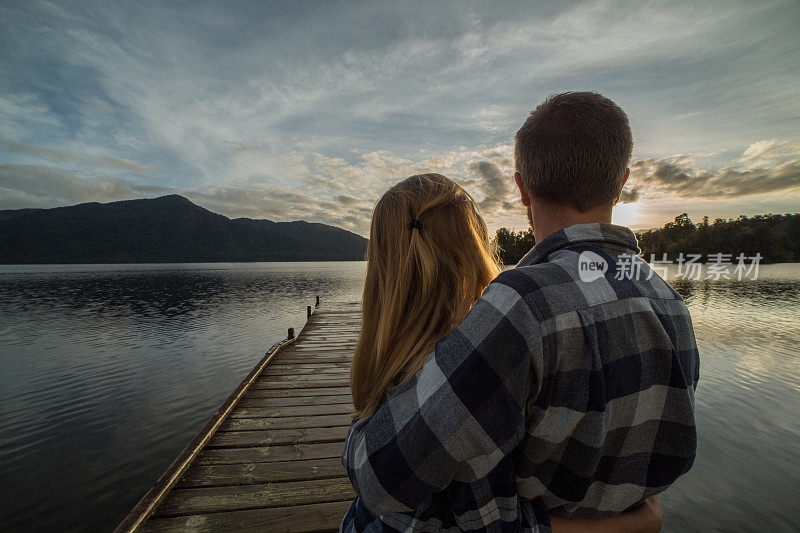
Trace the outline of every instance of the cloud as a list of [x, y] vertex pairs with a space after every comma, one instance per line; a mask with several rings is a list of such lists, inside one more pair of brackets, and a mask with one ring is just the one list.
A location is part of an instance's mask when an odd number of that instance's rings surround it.
[[7, 136], [31, 136], [42, 130], [49, 131], [59, 131], [63, 129], [62, 121], [46, 104], [39, 96], [30, 92], [21, 92], [16, 94], [4, 92], [0, 94], [0, 135]]
[[263, 185], [247, 187], [207, 187], [186, 189], [164, 186], [135, 184], [130, 181], [113, 178], [91, 179], [83, 178], [71, 171], [49, 166], [8, 163], [0, 165], [0, 209], [27, 207], [48, 208], [87, 202], [105, 202], [169, 194], [182, 194], [199, 205], [230, 217], [268, 218], [274, 220], [296, 220], [301, 219], [331, 224], [364, 234], [368, 228], [371, 206], [367, 206], [363, 200], [348, 196], [339, 197], [336, 202], [320, 201], [319, 196], [310, 191], [306, 192], [284, 189], [270, 185]]
[[19, 153], [59, 163], [74, 163], [94, 167], [107, 168], [136, 173], [149, 173], [155, 171], [152, 167], [127, 159], [115, 157], [104, 154], [95, 155], [70, 152], [62, 150], [56, 150], [20, 143], [4, 137], [0, 137], [0, 145], [10, 152]]
[[784, 142], [769, 140], [751, 144], [739, 159], [734, 161], [734, 165], [724, 167], [716, 170], [695, 168], [692, 163], [692, 158], [684, 154], [668, 158], [636, 160], [631, 166], [632, 180], [650, 196], [668, 194], [689, 198], [735, 198], [759, 194], [791, 191], [800, 188], [800, 143]]
[[[349, 159], [326, 156], [318, 153], [306, 154], [299, 152], [287, 155], [296, 171], [305, 176], [306, 191], [316, 194], [327, 192], [340, 204], [347, 206], [372, 206], [381, 194], [399, 181], [411, 175], [430, 172], [441, 173], [457, 182], [475, 197], [483, 215], [488, 218], [496, 217], [507, 211], [516, 208], [516, 204], [508, 201], [513, 199], [511, 183], [513, 169], [510, 155], [512, 146], [505, 144], [478, 150], [459, 149], [416, 160], [400, 157], [385, 151], [362, 152]], [[366, 218], [361, 224], [366, 228], [369, 222]], [[367, 209], [363, 214], [368, 217], [371, 211]]]
[[492, 211], [501, 207], [506, 201], [509, 192], [509, 188], [507, 182], [509, 180], [508, 176], [504, 176], [500, 169], [494, 164], [488, 161], [480, 161], [470, 164], [469, 169], [480, 176], [479, 188], [483, 194], [483, 198], [478, 204], [481, 209], [487, 211]]
[[151, 185], [131, 185], [130, 188], [138, 194], [151, 195], [156, 196], [154, 195], [160, 196], [172, 194], [177, 194], [178, 192], [176, 188], [167, 186]]
[[339, 195], [336, 199], [342, 204], [347, 206], [358, 205], [362, 204], [363, 200], [351, 196], [345, 195]]
[[[476, 198], [483, 215], [490, 221], [516, 208], [510, 195], [510, 172], [509, 145], [503, 145], [483, 150], [458, 150], [415, 161], [382, 151], [355, 153], [349, 158], [331, 157], [315, 152], [290, 151], [270, 161], [271, 174], [285, 178], [284, 183], [274, 183], [258, 179], [239, 180], [229, 185], [211, 182], [189, 186], [137, 182], [133, 180], [107, 177], [92, 179], [70, 169], [40, 165], [6, 164], [4, 174], [6, 178], [0, 186], [9, 190], [3, 197], [2, 207], [50, 207], [88, 201], [109, 201], [167, 194], [182, 194], [202, 206], [230, 217], [265, 218], [278, 221], [299, 219], [336, 225], [366, 235], [368, 231], [373, 205], [386, 190], [407, 176], [427, 172], [443, 173], [461, 184]], [[267, 162], [252, 160], [253, 166], [265, 166]]]
[[[800, 81], [796, 9], [791, 3], [766, 1], [729, 8], [715, 1], [678, 5], [592, 2], [473, 5], [466, 9], [456, 0], [418, 11], [398, 3], [319, 3], [311, 11], [293, 2], [278, 9], [266, 3], [204, 4], [188, 11], [172, 3], [90, 3], [85, 7], [48, 2], [0, 3], [0, 135], [5, 136], [3, 162], [57, 167], [90, 185], [122, 180], [121, 194], [185, 193], [230, 216], [337, 221], [349, 228], [368, 228], [369, 208], [390, 185], [413, 173], [440, 172], [460, 183], [474, 195], [490, 224], [508, 224], [519, 211], [510, 179], [511, 166], [509, 141], [529, 111], [548, 93], [564, 90], [597, 89], [617, 101], [628, 112], [635, 132], [641, 182], [622, 194], [622, 202], [643, 201], [662, 193], [688, 198], [696, 184], [703, 196], [741, 194], [758, 189], [758, 180], [791, 186], [792, 160], [781, 155], [791, 148], [785, 141], [760, 141], [735, 161], [698, 162], [700, 152], [720, 152], [767, 137], [795, 139], [800, 106], [795, 89]], [[45, 190], [16, 197], [16, 208], [56, 201]]]
[[632, 203], [636, 202], [639, 198], [639, 187], [635, 187], [627, 190], [623, 189], [619, 199], [619, 203]]
[[800, 156], [800, 142], [783, 141], [775, 139], [769, 139], [756, 142], [750, 145], [736, 162], [740, 165], [748, 168], [759, 167], [775, 166], [796, 161]]
[[321, 200], [316, 194], [281, 190], [272, 186], [248, 187], [223, 187], [185, 191], [185, 195], [194, 202], [215, 212], [222, 213], [231, 218], [243, 217], [254, 218], [265, 218], [278, 221], [301, 220], [324, 223], [340, 227], [363, 234], [368, 232], [371, 207], [366, 207], [360, 199], [357, 203]]
[[136, 196], [126, 181], [114, 178], [86, 180], [67, 170], [48, 166], [7, 163], [0, 165], [0, 208], [37, 207], [51, 207], [91, 201], [104, 202], [132, 198]]

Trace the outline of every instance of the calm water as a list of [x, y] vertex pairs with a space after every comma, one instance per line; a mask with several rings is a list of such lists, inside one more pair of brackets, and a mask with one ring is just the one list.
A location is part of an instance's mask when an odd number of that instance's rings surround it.
[[[0, 530], [111, 530], [272, 344], [283, 338], [287, 327], [303, 325], [306, 307], [318, 293], [325, 302], [358, 300], [363, 281], [364, 263], [281, 263], [0, 267], [0, 500]], [[702, 359], [697, 401], [700, 434], [699, 453], [694, 469], [662, 496], [667, 531], [761, 530], [798, 531], [800, 523], [800, 264], [763, 267], [758, 282], [672, 282], [686, 299], [694, 318]]]

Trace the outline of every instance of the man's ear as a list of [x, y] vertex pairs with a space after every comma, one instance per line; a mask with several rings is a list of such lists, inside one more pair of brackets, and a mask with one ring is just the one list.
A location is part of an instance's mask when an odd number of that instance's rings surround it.
[[621, 195], [622, 195], [622, 190], [624, 187], [628, 179], [630, 172], [630, 171], [629, 167], [626, 167], [623, 177], [622, 182], [620, 187], [620, 191], [618, 195], [615, 199], [611, 207], [615, 206], [619, 203]]
[[[520, 172], [515, 172], [514, 175], [515, 182], [519, 190], [521, 197], [521, 201], [523, 205], [527, 207], [531, 205], [531, 200], [524, 186]], [[627, 172], [626, 177], [627, 179]]]

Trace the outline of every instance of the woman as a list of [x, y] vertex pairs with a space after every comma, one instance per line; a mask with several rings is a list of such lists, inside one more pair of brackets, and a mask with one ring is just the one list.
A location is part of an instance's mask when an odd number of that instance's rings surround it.
[[[353, 359], [350, 378], [355, 418], [363, 419], [371, 417], [394, 388], [406, 381], [418, 371], [439, 340], [456, 328], [489, 283], [500, 271], [489, 242], [487, 229], [471, 197], [456, 183], [439, 174], [424, 174], [411, 177], [394, 186], [378, 201], [373, 214], [367, 257], [368, 264], [363, 299], [362, 329]], [[374, 516], [357, 497], [343, 520], [341, 531], [389, 531], [402, 530], [425, 531], [479, 529], [487, 508], [498, 518], [492, 523], [506, 530], [535, 530], [535, 512], [530, 504], [517, 497], [513, 457], [507, 456], [484, 478], [468, 483], [454, 481], [422, 508], [406, 513]], [[662, 513], [656, 498], [634, 511], [609, 519], [564, 519], [550, 517], [555, 532], [585, 531], [658, 531]]]

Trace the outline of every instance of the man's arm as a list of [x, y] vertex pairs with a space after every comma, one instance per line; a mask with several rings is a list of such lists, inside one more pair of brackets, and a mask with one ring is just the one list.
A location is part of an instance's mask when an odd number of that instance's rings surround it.
[[659, 498], [656, 494], [647, 499], [634, 510], [627, 511], [612, 518], [581, 518], [575, 519], [553, 516], [549, 517], [552, 533], [656, 533], [661, 530], [663, 522], [663, 513]]
[[[353, 486], [367, 507], [376, 514], [408, 511], [418, 507], [454, 480], [470, 481], [484, 476], [519, 443], [525, 433], [525, 406], [528, 396], [537, 394], [541, 379], [541, 332], [539, 324], [528, 305], [513, 287], [523, 274], [508, 271], [501, 274], [487, 289], [456, 330], [438, 342], [434, 351], [417, 374], [395, 390], [370, 419], [355, 421], [346, 441], [342, 460]], [[530, 380], [532, 367], [535, 378]]]

